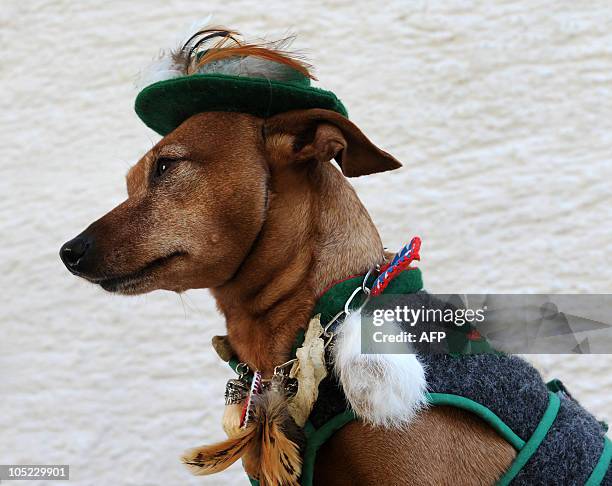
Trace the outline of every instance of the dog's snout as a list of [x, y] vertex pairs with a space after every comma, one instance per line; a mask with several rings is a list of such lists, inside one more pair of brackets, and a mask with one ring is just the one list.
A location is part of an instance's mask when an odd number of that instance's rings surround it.
[[80, 263], [83, 261], [83, 258], [91, 246], [92, 242], [91, 238], [82, 234], [62, 245], [60, 252], [60, 257], [69, 270], [73, 271], [77, 271]]

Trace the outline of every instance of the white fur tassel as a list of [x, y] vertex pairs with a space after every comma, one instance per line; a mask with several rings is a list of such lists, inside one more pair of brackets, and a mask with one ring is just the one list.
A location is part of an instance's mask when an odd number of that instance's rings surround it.
[[425, 393], [426, 389], [425, 371], [415, 354], [361, 354], [361, 311], [355, 311], [342, 323], [333, 349], [334, 357], [334, 370], [341, 383], [350, 406], [361, 419], [372, 425], [388, 427], [401, 427], [409, 423], [426, 403]]

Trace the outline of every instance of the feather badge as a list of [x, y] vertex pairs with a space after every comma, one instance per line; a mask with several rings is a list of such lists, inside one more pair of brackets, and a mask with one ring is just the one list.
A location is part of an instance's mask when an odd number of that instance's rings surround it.
[[302, 466], [300, 450], [304, 443], [303, 433], [289, 414], [287, 406], [287, 398], [282, 387], [274, 385], [260, 393], [253, 395], [251, 406], [251, 418], [244, 428], [233, 429], [233, 436], [222, 442], [208, 446], [197, 447], [186, 452], [182, 460], [194, 475], [208, 475], [222, 471], [242, 457], [245, 471], [251, 478], [259, 480], [261, 485], [298, 485]]
[[[263, 485], [298, 485], [302, 467], [301, 450], [304, 445], [303, 427], [318, 397], [318, 386], [327, 374], [325, 359], [325, 349], [320, 316], [316, 316], [310, 321], [302, 346], [296, 351], [296, 359], [288, 377], [282, 373], [274, 376], [267, 386], [263, 386], [261, 371], [254, 372], [250, 387], [239, 379], [229, 380], [226, 389], [226, 405], [222, 422], [229, 439], [216, 444], [195, 448], [186, 452], [182, 459], [194, 475], [208, 475], [222, 471], [241, 458], [245, 470], [250, 477], [259, 481]], [[233, 354], [227, 343], [218, 337], [215, 341], [215, 349], [221, 355]], [[297, 391], [295, 395], [287, 390], [287, 379], [297, 380]]]
[[223, 471], [235, 462], [247, 452], [254, 447], [254, 440], [258, 433], [258, 428], [254, 423], [245, 429], [239, 429], [238, 433], [222, 442], [208, 446], [197, 447], [188, 451], [183, 455], [182, 460], [194, 475], [208, 475]]

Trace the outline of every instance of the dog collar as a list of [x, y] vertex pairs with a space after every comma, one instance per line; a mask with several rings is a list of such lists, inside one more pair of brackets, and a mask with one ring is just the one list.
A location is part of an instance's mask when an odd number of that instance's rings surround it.
[[[335, 327], [353, 310], [363, 306], [367, 299], [383, 294], [408, 294], [417, 292], [423, 288], [422, 272], [417, 268], [409, 266], [412, 262], [420, 260], [420, 253], [421, 239], [415, 236], [409, 244], [404, 247], [395, 256], [393, 260], [376, 271], [372, 269], [367, 274], [355, 275], [332, 283], [320, 296], [312, 312], [313, 316], [319, 315], [328, 340], [333, 338]], [[228, 362], [232, 369], [242, 377], [253, 376], [246, 363], [241, 363], [235, 355]], [[279, 370], [291, 363], [295, 356], [296, 350], [302, 345], [304, 337], [304, 331], [300, 330], [296, 338], [289, 361], [277, 366]]]
[[[323, 328], [323, 336], [327, 345], [333, 341], [336, 329], [349, 314], [365, 305], [370, 298], [383, 294], [410, 294], [420, 291], [423, 286], [422, 275], [418, 268], [410, 267], [410, 263], [419, 259], [420, 240], [418, 236], [402, 249], [391, 262], [379, 269], [373, 270], [364, 275], [352, 276], [332, 284], [320, 296], [313, 310], [313, 315], [318, 317]], [[302, 464], [300, 484], [308, 486], [313, 484], [314, 467], [318, 449], [338, 430], [349, 422], [356, 419], [355, 413], [346, 407], [346, 399], [337, 397], [337, 383], [331, 373], [320, 383], [318, 397], [303, 428], [305, 442], [302, 451]], [[260, 389], [261, 375], [256, 370], [254, 374], [235, 357], [229, 360], [229, 364], [239, 376], [243, 383], [250, 383], [250, 389]], [[296, 351], [304, 342], [305, 331], [299, 331], [291, 355], [291, 360], [276, 367], [272, 381], [277, 377], [277, 370], [282, 376], [284, 368], [295, 361]], [[242, 414], [248, 418], [248, 397], [246, 402], [246, 411]], [[260, 485], [256, 479], [249, 478], [252, 485]], [[326, 353], [327, 368], [330, 369], [329, 354]], [[240, 391], [244, 398], [245, 384]], [[226, 404], [228, 397], [226, 388]]]

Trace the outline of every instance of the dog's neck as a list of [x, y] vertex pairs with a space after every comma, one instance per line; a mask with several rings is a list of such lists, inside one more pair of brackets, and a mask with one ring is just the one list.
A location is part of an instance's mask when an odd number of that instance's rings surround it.
[[339, 171], [329, 163], [313, 167], [285, 168], [271, 175], [269, 207], [263, 228], [250, 253], [233, 279], [222, 286], [211, 290], [226, 319], [229, 340], [240, 361], [269, 375], [275, 366], [288, 360], [298, 331], [307, 327], [316, 299], [329, 284], [348, 276], [363, 273], [384, 259], [383, 247], [379, 235], [368, 214], [353, 189]]

